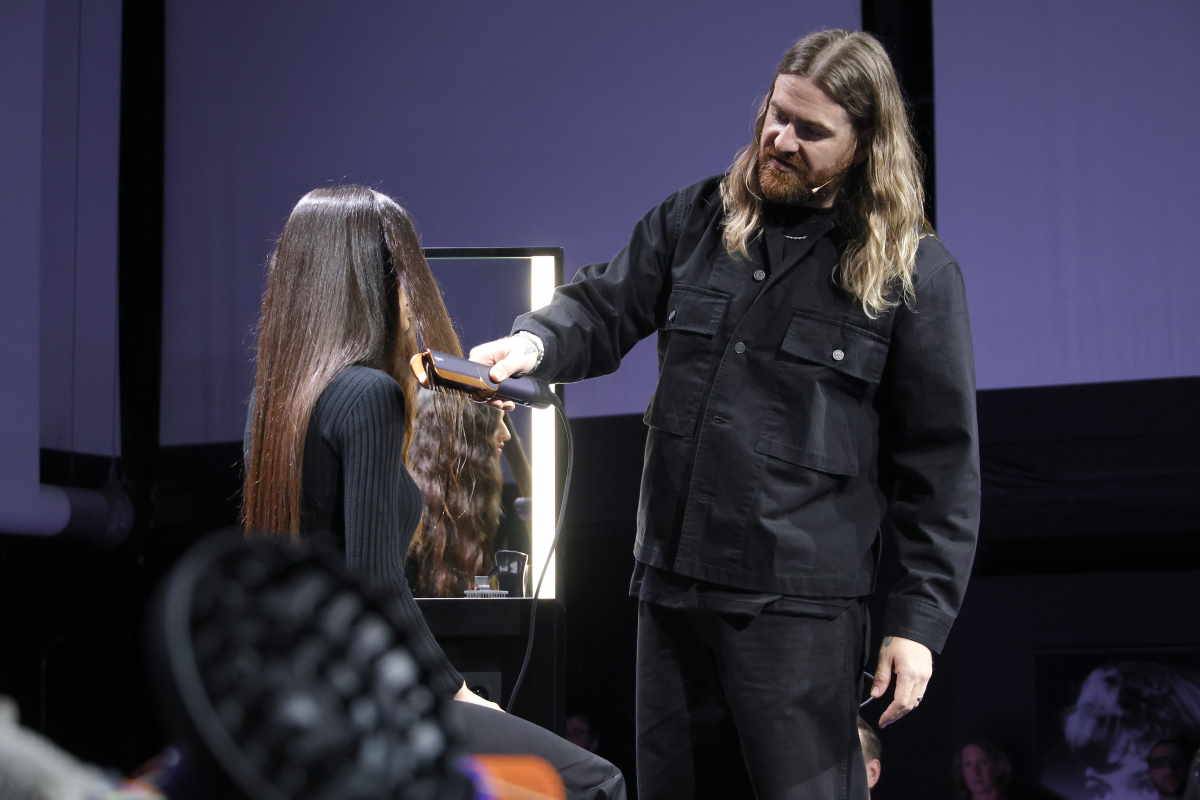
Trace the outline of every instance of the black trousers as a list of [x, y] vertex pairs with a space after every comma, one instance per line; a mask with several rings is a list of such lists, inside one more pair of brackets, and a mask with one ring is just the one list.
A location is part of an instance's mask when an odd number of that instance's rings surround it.
[[771, 613], [769, 609], [755, 616], [721, 613], [703, 609], [672, 609], [644, 602], [639, 603], [636, 694], [637, 774], [639, 800], [680, 800], [684, 798], [758, 798], [762, 800], [867, 800], [865, 771], [856, 729], [867, 610], [861, 601], [826, 616]]
[[548, 761], [563, 779], [569, 800], [626, 800], [626, 789], [622, 773], [608, 761], [535, 724], [516, 716], [471, 703], [452, 701], [453, 713], [463, 739], [463, 749], [470, 753], [498, 755], [536, 755]]

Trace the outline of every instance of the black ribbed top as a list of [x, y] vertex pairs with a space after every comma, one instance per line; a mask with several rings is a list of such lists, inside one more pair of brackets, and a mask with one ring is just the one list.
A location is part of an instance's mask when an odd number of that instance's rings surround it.
[[405, 429], [405, 403], [401, 387], [387, 372], [354, 365], [341, 371], [321, 394], [313, 410], [305, 440], [301, 511], [301, 533], [327, 540], [345, 554], [347, 566], [371, 583], [394, 592], [396, 607], [416, 636], [416, 643], [435, 665], [432, 688], [444, 694], [454, 694], [464, 681], [434, 639], [418, 607], [405, 576], [406, 552], [423, 510], [423, 496], [403, 464], [402, 451]]

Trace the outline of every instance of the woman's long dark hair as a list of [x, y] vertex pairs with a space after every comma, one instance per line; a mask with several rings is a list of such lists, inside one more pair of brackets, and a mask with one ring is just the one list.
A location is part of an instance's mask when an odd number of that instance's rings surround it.
[[[259, 320], [253, 406], [243, 489], [242, 522], [246, 530], [295, 534], [299, 531], [303, 449], [310, 417], [318, 398], [338, 372], [350, 365], [363, 365], [389, 372], [403, 388], [406, 404], [405, 441], [395, 443], [407, 453], [415, 412], [417, 387], [406, 360], [422, 346], [461, 355], [461, 347], [408, 215], [393, 199], [365, 187], [351, 185], [315, 189], [302, 197], [290, 214], [269, 261]], [[457, 416], [461, 403], [444, 397], [437, 405], [447, 417]]]
[[463, 407], [459, 425], [446, 428], [447, 418], [437, 409], [435, 395], [421, 398], [409, 452], [409, 470], [425, 497], [425, 516], [408, 549], [416, 567], [415, 593], [427, 596], [461, 596], [464, 590], [471, 587], [474, 575], [488, 574], [492, 567], [492, 541], [500, 521], [502, 477], [496, 445], [496, 431], [501, 422], [500, 411], [490, 406], [470, 402]]

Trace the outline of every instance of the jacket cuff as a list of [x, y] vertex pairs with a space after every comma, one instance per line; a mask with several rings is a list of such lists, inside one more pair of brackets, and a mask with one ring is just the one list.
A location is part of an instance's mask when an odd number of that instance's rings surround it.
[[534, 377], [547, 378], [550, 374], [554, 365], [558, 363], [558, 346], [554, 335], [551, 330], [528, 315], [523, 315], [515, 320], [509, 335], [513, 335], [520, 331], [525, 331], [538, 337], [543, 345], [542, 357], [537, 366], [529, 374]]
[[928, 647], [932, 652], [940, 654], [944, 646], [955, 618], [939, 610], [924, 602], [893, 597], [889, 599], [884, 615], [883, 636], [897, 636], [915, 641]]

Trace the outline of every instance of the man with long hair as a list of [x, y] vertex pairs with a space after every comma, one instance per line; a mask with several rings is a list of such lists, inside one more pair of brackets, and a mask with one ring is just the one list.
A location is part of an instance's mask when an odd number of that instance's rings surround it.
[[676, 192], [641, 218], [627, 247], [606, 264], [585, 267], [547, 306], [515, 320], [512, 336], [474, 348], [471, 358], [493, 365], [493, 380], [528, 371], [550, 381], [572, 381], [613, 371], [634, 343], [657, 330], [660, 377], [650, 408], [631, 595], [639, 599], [637, 694], [638, 783], [640, 797], [864, 798], [867, 792], [855, 724], [867, 628], [866, 598], [872, 593], [885, 518], [893, 531], [902, 576], [890, 592], [871, 696], [896, 688], [879, 722], [886, 727], [918, 705], [961, 602], [974, 555], [978, 524], [979, 482], [972, 351], [963, 284], [958, 266], [925, 222], [919, 158], [893, 68], [879, 41], [863, 33], [827, 29], [802, 38], [784, 55], [754, 123], [754, 137], [726, 172]]

